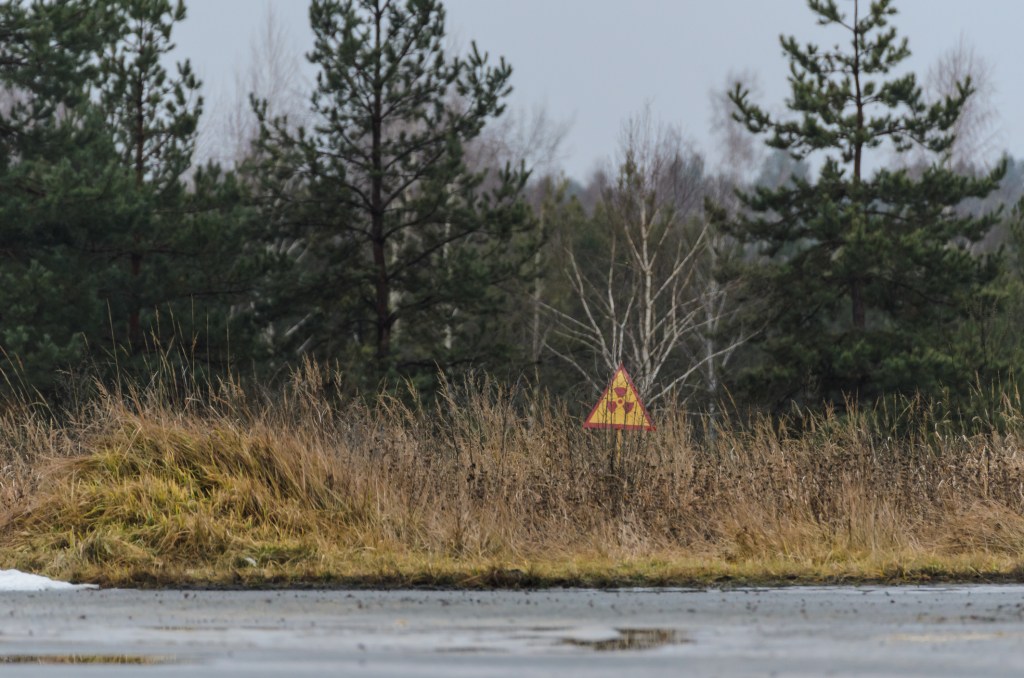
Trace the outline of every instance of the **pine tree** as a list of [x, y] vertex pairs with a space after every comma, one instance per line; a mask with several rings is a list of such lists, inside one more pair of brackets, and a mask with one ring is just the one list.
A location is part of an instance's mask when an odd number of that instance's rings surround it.
[[439, 366], [478, 361], [493, 353], [494, 324], [501, 322], [506, 300], [500, 284], [515, 278], [532, 251], [530, 216], [521, 197], [527, 174], [519, 168], [477, 172], [467, 170], [463, 150], [502, 109], [512, 69], [502, 60], [492, 68], [474, 44], [466, 59], [445, 54], [445, 12], [437, 0], [314, 0], [309, 11], [316, 44], [308, 59], [320, 69], [311, 103], [314, 125], [308, 130], [291, 131], [286, 121], [267, 119], [265, 106], [256, 105], [262, 127], [260, 152], [274, 181], [265, 189], [274, 206], [278, 240], [296, 266], [290, 285], [273, 293], [287, 303], [274, 338], [288, 350], [372, 364], [375, 377], [433, 371]]
[[199, 168], [193, 164], [197, 130], [203, 107], [200, 85], [187, 59], [177, 64], [173, 75], [163, 63], [175, 46], [171, 39], [175, 26], [186, 18], [186, 8], [182, 0], [120, 0], [116, 5], [122, 33], [109, 43], [100, 62], [99, 96], [111, 138], [120, 156], [115, 161], [128, 187], [117, 199], [121, 219], [112, 223], [106, 246], [111, 272], [104, 294], [109, 301], [116, 344], [138, 355], [155, 343], [164, 352], [175, 342], [185, 346], [193, 365], [222, 366], [226, 361], [247, 359], [252, 346], [238, 332], [251, 319], [245, 311], [260, 270], [261, 251], [254, 234], [255, 214], [248, 209], [248, 189], [237, 175], [214, 164]]
[[760, 298], [764, 330], [757, 343], [761, 353], [756, 368], [747, 372], [748, 383], [764, 400], [778, 404], [792, 399], [841, 403], [845, 397], [871, 398], [883, 393], [963, 391], [971, 378], [969, 366], [958, 356], [955, 328], [968, 312], [968, 301], [995, 273], [994, 261], [973, 255], [970, 248], [994, 224], [997, 215], [967, 216], [956, 209], [964, 199], [984, 197], [997, 187], [1004, 165], [981, 177], [958, 176], [938, 161], [917, 176], [899, 168], [868, 172], [868, 153], [887, 142], [899, 153], [919, 145], [941, 158], [953, 142], [952, 129], [972, 91], [970, 82], [960, 83], [955, 96], [930, 104], [925, 102], [914, 74], [891, 75], [909, 54], [907, 39], [899, 39], [889, 20], [896, 12], [888, 0], [875, 0], [862, 16], [860, 2], [854, 0], [852, 17], [841, 12], [834, 0], [808, 0], [821, 26], [844, 32], [849, 42], [830, 49], [801, 45], [792, 37], [780, 39], [790, 65], [790, 119], [778, 119], [750, 101], [748, 93], [738, 86], [731, 96], [738, 110], [737, 118], [774, 148], [785, 150], [795, 159], [819, 159], [822, 164], [816, 181], [796, 177], [779, 188], [762, 187], [742, 197], [750, 215], [731, 226], [732, 231], [760, 255], [747, 268], [749, 294]]
[[100, 332], [106, 315], [96, 292], [100, 283], [93, 248], [98, 231], [111, 219], [104, 196], [116, 191], [118, 178], [107, 172], [105, 162], [113, 150], [103, 132], [102, 121], [88, 101], [96, 51], [114, 27], [108, 9], [93, 2], [69, 0], [61, 3], [11, 2], [0, 5], [0, 179], [0, 350], [21, 369], [20, 379], [30, 387], [49, 394], [60, 379], [58, 371], [87, 357], [89, 340]]
[[13, 0], [0, 4], [0, 78], [3, 84], [5, 103], [1, 114], [0, 137], [7, 143], [36, 123], [50, 121], [61, 107], [73, 106], [84, 101], [88, 93], [85, 82], [93, 70], [91, 61], [104, 36], [113, 26], [109, 11], [88, 0], [67, 0], [57, 3], [32, 2]]
[[125, 269], [110, 291], [118, 343], [139, 350], [144, 338], [144, 313], [159, 308], [171, 295], [164, 289], [166, 280], [161, 259], [181, 253], [170, 245], [176, 240], [186, 201], [185, 174], [191, 166], [202, 99], [198, 92], [200, 84], [187, 61], [177, 63], [177, 73], [172, 77], [163, 64], [163, 57], [174, 48], [171, 36], [174, 25], [186, 18], [183, 0], [120, 0], [116, 5], [122, 33], [109, 43], [100, 61], [100, 102], [105, 113], [113, 141], [120, 155], [120, 166], [129, 178], [131, 190], [122, 197], [123, 219], [111, 229], [110, 252]]
[[17, 364], [27, 385], [51, 396], [64, 380], [61, 370], [95, 359], [102, 365], [113, 351], [153, 337], [164, 347], [177, 338], [203, 366], [226, 359], [228, 336], [234, 339], [235, 358], [246, 357], [237, 332], [263, 254], [258, 246], [248, 246], [255, 216], [246, 208], [246, 189], [235, 176], [213, 167], [191, 169], [196, 124], [201, 106], [195, 79], [186, 61], [171, 77], [159, 61], [174, 47], [169, 40], [173, 24], [184, 18], [184, 5], [158, 0], [121, 0], [105, 3], [71, 0], [60, 2], [7, 3], [0, 6], [0, 201], [0, 351]]

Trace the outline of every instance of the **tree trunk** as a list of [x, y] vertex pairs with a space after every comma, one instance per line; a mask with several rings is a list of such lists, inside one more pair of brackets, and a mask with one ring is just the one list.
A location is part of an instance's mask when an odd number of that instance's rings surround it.
[[[375, 308], [377, 335], [376, 361], [379, 371], [383, 372], [390, 355], [391, 328], [390, 287], [386, 255], [386, 239], [384, 226], [382, 137], [383, 115], [382, 88], [380, 60], [378, 57], [374, 67], [374, 95], [371, 125], [372, 131], [371, 166], [371, 238], [375, 271]], [[378, 7], [375, 13], [375, 48], [379, 54], [381, 42], [382, 9]]]
[[[128, 331], [129, 345], [136, 349], [142, 345], [142, 337], [140, 317], [141, 296], [140, 283], [141, 269], [143, 256], [141, 250], [141, 234], [137, 232], [133, 234], [133, 249], [130, 255], [130, 273], [132, 281], [132, 306], [130, 310]], [[135, 152], [134, 166], [135, 171], [136, 189], [141, 192], [144, 186], [145, 176], [144, 155], [145, 137], [144, 100], [144, 84], [140, 78], [136, 83], [136, 99], [134, 103], [136, 107]]]
[[[854, 58], [853, 71], [855, 87], [856, 119], [856, 130], [854, 140], [854, 167], [853, 184], [855, 192], [859, 189], [862, 175], [862, 164], [863, 142], [860, 135], [864, 128], [864, 107], [860, 79], [860, 68], [859, 57], [860, 53], [858, 24], [859, 20], [858, 8], [859, 2], [854, 0], [854, 47]], [[866, 326], [866, 314], [863, 293], [864, 279], [858, 275], [852, 279], [850, 286], [852, 322], [854, 328], [858, 330], [864, 330]]]

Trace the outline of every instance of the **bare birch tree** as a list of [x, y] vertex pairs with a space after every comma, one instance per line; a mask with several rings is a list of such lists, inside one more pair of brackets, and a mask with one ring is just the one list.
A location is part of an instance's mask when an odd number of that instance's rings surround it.
[[999, 147], [999, 117], [993, 101], [995, 90], [992, 64], [976, 53], [972, 44], [962, 34], [956, 46], [946, 50], [929, 70], [926, 79], [926, 93], [930, 101], [940, 101], [957, 93], [958, 84], [968, 82], [974, 92], [967, 100], [951, 130], [955, 137], [948, 160], [952, 168], [965, 171], [990, 165], [1001, 151]]
[[939, 102], [958, 95], [960, 85], [968, 84], [971, 92], [951, 130], [954, 140], [950, 148], [940, 157], [920, 146], [911, 153], [894, 153], [896, 162], [902, 166], [922, 170], [937, 161], [959, 173], [973, 173], [991, 166], [1000, 154], [1001, 133], [998, 112], [994, 103], [995, 90], [993, 65], [976, 52], [973, 45], [962, 34], [956, 45], [943, 52], [927, 72], [923, 87], [926, 99], [931, 102]]
[[749, 71], [738, 73], [729, 72], [724, 87], [710, 91], [710, 101], [712, 110], [711, 121], [711, 130], [718, 149], [718, 164], [722, 173], [735, 184], [747, 184], [753, 179], [764, 160], [764, 146], [747, 128], [734, 117], [737, 111], [736, 106], [728, 95], [739, 83], [746, 89], [759, 95], [761, 90], [756, 73]]
[[[490, 171], [490, 176], [484, 187], [488, 189], [503, 166], [524, 167], [532, 177], [523, 195], [537, 217], [535, 222], [538, 242], [548, 239], [549, 232], [548, 213], [560, 199], [565, 182], [560, 172], [564, 141], [572, 120], [558, 120], [552, 117], [543, 106], [530, 109], [512, 109], [483, 129], [481, 135], [469, 143], [466, 150], [466, 163], [474, 172]], [[526, 307], [521, 310], [530, 317], [528, 332], [524, 338], [529, 363], [533, 365], [535, 379], [539, 382], [539, 367], [544, 347], [544, 340], [549, 328], [545, 326], [542, 300], [545, 293], [545, 280], [541, 273], [550, 261], [544, 249], [538, 247], [532, 260], [532, 274], [520, 296]]]
[[266, 2], [264, 6], [264, 17], [258, 32], [254, 34], [250, 42], [247, 62], [236, 67], [233, 92], [218, 102], [209, 123], [200, 130], [199, 153], [203, 158], [215, 159], [229, 166], [235, 166], [247, 157], [259, 132], [259, 124], [251, 103], [253, 99], [267, 102], [268, 114], [276, 118], [286, 116], [294, 128], [307, 123], [308, 114], [305, 105], [312, 85], [302, 70], [302, 52], [272, 3]]
[[727, 290], [712, 283], [714, 238], [703, 210], [704, 187], [703, 162], [697, 155], [685, 149], [679, 130], [652, 122], [648, 110], [628, 123], [624, 132], [618, 175], [614, 184], [605, 188], [598, 209], [608, 228], [607, 253], [600, 261], [582, 261], [576, 252], [568, 252], [568, 273], [579, 309], [573, 313], [548, 307], [558, 322], [558, 334], [569, 343], [584, 347], [586, 358], [550, 345], [550, 349], [569, 363], [596, 388], [600, 388], [607, 373], [624, 362], [641, 390], [652, 403], [684, 388], [708, 362], [736, 349], [740, 339], [723, 346], [705, 341], [720, 319]]

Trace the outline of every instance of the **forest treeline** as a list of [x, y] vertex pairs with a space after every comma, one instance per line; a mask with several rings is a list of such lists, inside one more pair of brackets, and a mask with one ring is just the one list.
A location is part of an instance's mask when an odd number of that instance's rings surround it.
[[8, 387], [66, 398], [77, 373], [141, 377], [170, 362], [198, 373], [270, 383], [306, 360], [329, 366], [337, 387], [352, 393], [411, 387], [430, 394], [439, 374], [484, 373], [508, 382], [524, 379], [560, 397], [590, 400], [621, 361], [652, 405], [683, 402], [693, 410], [814, 408], [909, 395], [953, 404], [968, 416], [1014, 390], [1024, 348], [1024, 233], [1016, 204], [1024, 184], [1024, 166], [1008, 157], [991, 166], [956, 151], [977, 86], [968, 75], [933, 96], [902, 65], [910, 47], [892, 26], [893, 3], [809, 0], [829, 49], [782, 37], [792, 88], [781, 117], [740, 83], [728, 92], [726, 123], [768, 149], [759, 172], [713, 170], [674, 130], [641, 111], [625, 124], [617, 163], [582, 183], [533, 167], [503, 141], [501, 122], [515, 79], [512, 66], [479, 46], [452, 50], [439, 0], [311, 0], [308, 12], [315, 40], [306, 54], [317, 75], [310, 95], [299, 103], [252, 95], [239, 156], [224, 164], [197, 161], [197, 135], [204, 108], [203, 88], [186, 59], [169, 66], [184, 4], [169, 0], [5, 0], [0, 9], [0, 345], [7, 360]]

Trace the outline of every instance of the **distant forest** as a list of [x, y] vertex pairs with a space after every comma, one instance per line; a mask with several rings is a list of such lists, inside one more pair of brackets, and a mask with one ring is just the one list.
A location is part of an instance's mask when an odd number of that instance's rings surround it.
[[343, 393], [435, 396], [441, 375], [527, 385], [569, 402], [592, 401], [619, 363], [624, 363], [650, 407], [680, 406], [696, 412], [782, 412], [794, 407], [837, 409], [915, 396], [955, 408], [964, 418], [1015, 391], [1024, 352], [1023, 163], [1011, 157], [991, 161], [987, 70], [963, 44], [949, 52], [929, 74], [908, 74], [901, 65], [912, 45], [892, 27], [895, 2], [809, 0], [808, 9], [828, 31], [817, 45], [780, 38], [792, 74], [784, 110], [758, 98], [754, 79], [738, 78], [718, 93], [716, 128], [726, 161], [713, 167], [675, 129], [641, 109], [625, 124], [614, 165], [580, 182], [566, 178], [550, 160], [562, 130], [550, 120], [511, 118], [506, 106], [516, 72], [482, 45], [452, 50], [440, 0], [311, 0], [308, 14], [315, 40], [305, 52], [317, 77], [305, 92], [269, 26], [244, 102], [217, 130], [217, 154], [197, 152], [205, 94], [187, 59], [170, 66], [176, 25], [185, 19], [185, 5], [171, 0], [7, 0], [0, 5], [0, 337], [6, 388], [54, 400], [71, 398], [84, 379], [108, 382], [168, 369], [265, 386], [310, 361]]

